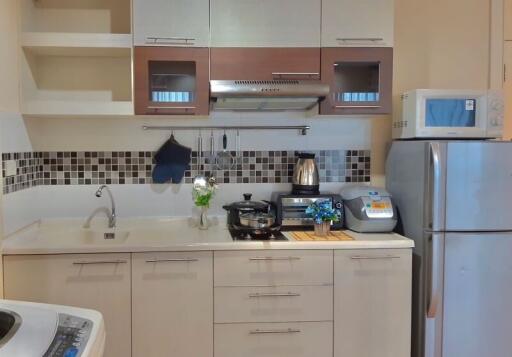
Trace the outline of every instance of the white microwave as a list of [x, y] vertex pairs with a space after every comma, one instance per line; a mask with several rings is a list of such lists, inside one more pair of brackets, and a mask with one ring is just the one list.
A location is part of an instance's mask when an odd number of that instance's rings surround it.
[[475, 90], [448, 90], [418, 89], [404, 93], [401, 97], [403, 110], [401, 118], [393, 118], [393, 139], [434, 138], [498, 138], [502, 136], [503, 129], [504, 107], [503, 95], [501, 91]]

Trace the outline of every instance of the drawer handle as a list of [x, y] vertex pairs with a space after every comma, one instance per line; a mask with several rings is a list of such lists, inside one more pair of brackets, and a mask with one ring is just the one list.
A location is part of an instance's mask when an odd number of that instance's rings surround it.
[[285, 334], [300, 333], [301, 331], [300, 329], [296, 329], [288, 328], [290, 329], [274, 330], [259, 330], [261, 329], [252, 330], [251, 329], [250, 334]]
[[81, 261], [73, 262], [73, 265], [91, 265], [110, 264], [126, 264], [127, 262], [127, 260], [113, 260], [111, 261]]
[[275, 297], [299, 297], [302, 295], [298, 293], [287, 292], [289, 293], [257, 293], [249, 294], [249, 298], [256, 298]]
[[249, 258], [250, 261], [286, 261], [301, 260], [301, 258], [299, 257], [255, 257], [253, 258]]
[[389, 255], [387, 256], [352, 256], [351, 259], [354, 260], [375, 260], [392, 259], [400, 259], [400, 256], [395, 256]]
[[375, 42], [379, 42], [384, 41], [384, 38], [336, 38], [336, 41], [346, 42], [351, 41], [364, 41]]
[[150, 263], [167, 262], [195, 262], [199, 261], [199, 259], [193, 258], [178, 258], [174, 259], [152, 259], [146, 260], [146, 263]]

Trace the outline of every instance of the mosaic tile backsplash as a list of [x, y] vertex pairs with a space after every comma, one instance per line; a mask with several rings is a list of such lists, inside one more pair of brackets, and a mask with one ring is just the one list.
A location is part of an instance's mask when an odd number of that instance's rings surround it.
[[[3, 193], [7, 194], [39, 185], [89, 185], [112, 184], [151, 184], [155, 153], [150, 151], [124, 152], [117, 151], [113, 152], [54, 152], [8, 153], [2, 154], [2, 160], [17, 160], [17, 176], [5, 177], [5, 169], [3, 173], [4, 181]], [[198, 152], [192, 152], [190, 169], [185, 172], [183, 183], [192, 183], [193, 177], [201, 173], [214, 175], [219, 183], [291, 183], [293, 171], [296, 160], [295, 151], [244, 151], [239, 153], [231, 152], [235, 162], [230, 170], [219, 170], [213, 157], [208, 152], [204, 152], [199, 163]], [[315, 152], [321, 182], [370, 182], [370, 151], [352, 150], [321, 150], [307, 152]]]

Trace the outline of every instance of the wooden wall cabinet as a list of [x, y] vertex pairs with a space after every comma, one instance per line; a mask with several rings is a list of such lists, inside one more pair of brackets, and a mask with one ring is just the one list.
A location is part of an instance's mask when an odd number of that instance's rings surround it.
[[129, 254], [74, 254], [52, 255], [20, 255], [4, 257], [4, 292], [7, 299], [73, 306], [97, 310], [103, 314], [107, 336], [105, 351], [105, 356], [114, 357], [126, 357], [131, 355], [131, 259]]
[[209, 47], [209, 0], [133, 0], [133, 16], [134, 42], [135, 46], [175, 46], [198, 47]]
[[321, 0], [261, 0], [257, 1], [251, 0], [216, 0], [211, 2], [211, 47], [320, 47], [321, 9]]
[[394, 21], [394, 0], [322, 0], [322, 47], [340, 47], [347, 46], [351, 47], [386, 46], [393, 47]]
[[410, 357], [411, 319], [412, 259], [410, 250], [405, 250], [377, 249], [379, 250], [340, 250], [334, 252], [334, 356], [393, 357]]
[[213, 357], [213, 271], [212, 252], [201, 252], [165, 253], [141, 253], [133, 254], [132, 306], [133, 310], [133, 357], [188, 356]]
[[151, 114], [184, 115], [208, 115], [209, 109], [209, 48], [184, 48], [162, 47], [135, 47], [134, 71], [135, 115]]
[[316, 80], [320, 79], [320, 48], [211, 48], [211, 80], [265, 80], [288, 79], [312, 79]]
[[377, 114], [390, 114], [392, 109], [393, 48], [383, 48], [362, 47], [360, 48], [322, 48], [322, 54], [321, 75], [322, 81], [330, 86], [331, 91], [328, 97], [321, 103], [320, 114], [325, 115], [362, 114], [366, 115]]

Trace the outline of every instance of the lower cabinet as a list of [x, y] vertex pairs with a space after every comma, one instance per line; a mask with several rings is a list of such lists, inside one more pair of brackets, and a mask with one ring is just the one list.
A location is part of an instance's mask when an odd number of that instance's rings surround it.
[[[332, 357], [333, 349], [332, 322], [308, 322], [300, 323], [254, 323], [232, 324], [215, 324], [215, 357], [222, 357]], [[360, 355], [355, 354], [345, 356], [359, 357]]]
[[99, 311], [104, 315], [107, 338], [105, 356], [112, 357], [126, 357], [131, 355], [131, 316], [130, 285], [130, 254], [65, 254], [63, 255], [21, 255], [4, 257], [4, 292], [6, 299], [19, 300], [53, 304], [57, 304], [94, 309]]
[[186, 357], [213, 357], [213, 264], [211, 252], [195, 252], [193, 253], [147, 253], [133, 254], [132, 279], [133, 339], [133, 357], [181, 356]]
[[334, 357], [352, 356], [363, 357], [410, 357], [411, 299], [411, 251], [407, 249], [393, 250], [335, 250], [334, 264]]

